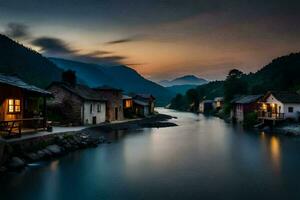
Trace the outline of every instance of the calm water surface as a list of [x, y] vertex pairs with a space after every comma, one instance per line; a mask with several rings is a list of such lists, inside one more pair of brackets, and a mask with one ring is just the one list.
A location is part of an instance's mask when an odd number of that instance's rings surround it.
[[110, 137], [115, 139], [112, 144], [102, 145], [97, 148], [84, 150], [73, 153], [52, 162], [39, 163], [31, 166], [21, 173], [8, 175], [0, 178], [0, 199], [48, 200], [67, 199], [163, 199], [294, 199], [300, 199], [300, 138], [291, 138], [255, 132], [247, 132], [240, 128], [225, 123], [218, 118], [179, 112], [164, 109], [160, 109], [160, 112], [179, 117], [174, 122], [180, 126], [176, 127], [153, 129], [146, 129], [127, 132], [110, 133]]

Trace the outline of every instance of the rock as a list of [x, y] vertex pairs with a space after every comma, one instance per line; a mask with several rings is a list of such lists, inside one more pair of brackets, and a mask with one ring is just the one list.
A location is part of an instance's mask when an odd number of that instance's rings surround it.
[[12, 157], [7, 166], [11, 169], [21, 169], [25, 167], [25, 162], [18, 157]]
[[286, 136], [293, 137], [297, 136], [297, 133], [291, 131], [287, 131], [284, 135]]
[[45, 153], [45, 156], [50, 157], [53, 155], [52, 152], [47, 149], [42, 149], [44, 150], [40, 150]]
[[266, 126], [261, 129], [264, 131], [269, 132], [271, 129], [269, 126]]
[[40, 158], [39, 155], [38, 155], [35, 153], [26, 153], [25, 156], [26, 157], [30, 160], [32, 161], [36, 161]]
[[60, 155], [62, 152], [62, 150], [60, 146], [56, 145], [50, 145], [45, 148], [55, 155]]
[[40, 150], [37, 152], [37, 154], [40, 158], [40, 159], [45, 157], [46, 155], [46, 153], [44, 151]]

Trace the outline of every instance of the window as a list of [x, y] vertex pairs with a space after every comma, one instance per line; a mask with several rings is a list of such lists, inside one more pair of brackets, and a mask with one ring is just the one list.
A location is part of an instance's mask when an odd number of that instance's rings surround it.
[[101, 104], [97, 104], [97, 111], [98, 113], [101, 112]]
[[125, 100], [125, 108], [129, 108], [132, 107], [132, 101], [130, 100]]
[[94, 112], [93, 111], [93, 104], [90, 104], [90, 113]]
[[8, 113], [17, 113], [21, 112], [21, 103], [20, 99], [9, 99], [8, 102]]
[[288, 107], [288, 111], [289, 113], [293, 113], [293, 107]]

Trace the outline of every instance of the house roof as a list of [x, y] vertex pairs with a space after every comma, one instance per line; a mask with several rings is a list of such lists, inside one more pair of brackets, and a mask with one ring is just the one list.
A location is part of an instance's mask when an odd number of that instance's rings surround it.
[[224, 101], [224, 98], [222, 97], [216, 97], [215, 96], [214, 101]]
[[295, 92], [283, 91], [269, 91], [264, 98], [265, 99], [270, 95], [272, 94], [277, 100], [283, 103], [300, 103], [300, 95]]
[[136, 94], [134, 98], [140, 98], [147, 99], [151, 99], [151, 98], [155, 99], [155, 97], [151, 94]]
[[44, 96], [50, 96], [51, 94], [50, 92], [45, 90], [29, 84], [20, 79], [17, 75], [8, 75], [0, 74], [0, 83], [16, 87], [20, 88], [24, 90], [32, 92], [37, 93]]
[[121, 89], [112, 87], [104, 85], [104, 86], [97, 87], [94, 89], [98, 90], [102, 90], [115, 91], [124, 91]]
[[74, 85], [76, 86], [72, 86], [66, 83], [62, 82], [54, 82], [48, 87], [51, 87], [51, 85], [56, 85], [61, 87], [78, 96], [85, 100], [98, 101], [106, 101], [106, 99], [100, 94], [96, 92], [96, 91], [89, 87], [85, 85], [79, 84]]
[[231, 103], [242, 104], [247, 104], [255, 102], [259, 100], [263, 95], [244, 95], [239, 97], [238, 97], [232, 100]]
[[127, 99], [131, 99], [133, 98], [127, 95], [123, 95], [122, 98], [123, 100]]
[[149, 105], [148, 102], [143, 101], [134, 99], [134, 101], [133, 99], [134, 103], [139, 104], [137, 105], [148, 106]]
[[204, 100], [199, 103], [213, 103], [215, 101], [211, 100]]

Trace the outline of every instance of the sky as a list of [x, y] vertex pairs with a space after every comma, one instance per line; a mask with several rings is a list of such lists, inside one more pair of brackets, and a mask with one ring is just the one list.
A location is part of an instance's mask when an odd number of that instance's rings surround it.
[[300, 1], [295, 0], [166, 0], [52, 0], [0, 0], [0, 32], [34, 49], [46, 56], [63, 58], [108, 65], [125, 64], [135, 69], [145, 77], [155, 81], [174, 78], [181, 75], [192, 74], [212, 80], [224, 79], [230, 69], [237, 68], [247, 73], [256, 71], [276, 58], [300, 50]]

